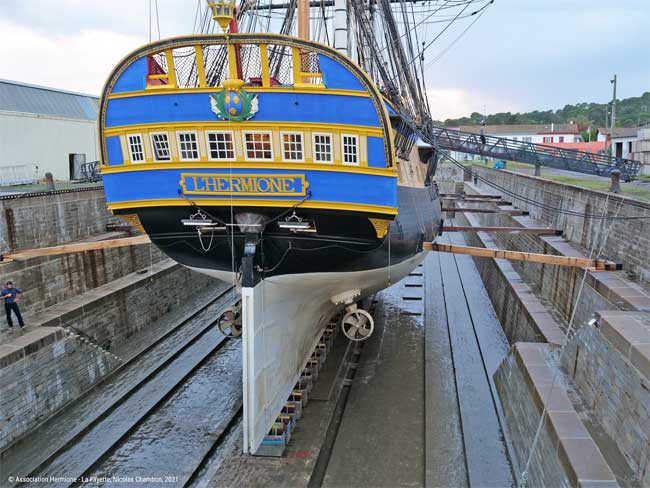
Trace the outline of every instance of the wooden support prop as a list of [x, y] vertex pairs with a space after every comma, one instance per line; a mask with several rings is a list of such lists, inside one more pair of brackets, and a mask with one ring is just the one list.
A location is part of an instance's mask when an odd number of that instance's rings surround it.
[[450, 202], [472, 203], [489, 204], [495, 204], [499, 205], [504, 204], [508, 204], [512, 203], [501, 199], [482, 199], [460, 198], [453, 198], [443, 198], [443, 200]]
[[536, 228], [514, 227], [490, 227], [468, 226], [443, 226], [442, 231], [445, 232], [477, 232], [500, 233], [523, 234], [546, 235], [561, 236], [564, 232], [560, 229]]
[[151, 242], [147, 235], [133, 237], [116, 239], [112, 239], [101, 241], [76, 243], [50, 247], [18, 251], [2, 255], [2, 261], [7, 261], [22, 260], [39, 257], [64, 254], [81, 252], [95, 250], [121, 247], [146, 244]]
[[475, 208], [453, 207], [442, 207], [442, 212], [456, 212], [479, 213], [501, 213], [510, 215], [515, 216], [527, 216], [530, 212], [517, 209], [493, 209]]
[[503, 197], [500, 195], [476, 194], [454, 193], [440, 193], [439, 196], [443, 198], [448, 197], [470, 198], [483, 199], [499, 199]]
[[426, 243], [423, 244], [423, 249], [449, 253], [469, 255], [479, 257], [495, 258], [555, 265], [569, 267], [578, 267], [601, 271], [613, 271], [623, 269], [621, 264], [603, 260], [552, 255], [485, 248], [456, 245], [433, 243]]

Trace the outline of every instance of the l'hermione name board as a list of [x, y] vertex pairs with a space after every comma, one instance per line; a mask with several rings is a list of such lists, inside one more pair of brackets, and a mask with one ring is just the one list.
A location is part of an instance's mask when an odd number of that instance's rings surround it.
[[308, 185], [305, 175], [299, 174], [217, 174], [195, 173], [181, 173], [179, 183], [185, 195], [214, 195], [218, 196], [229, 195], [251, 196], [256, 195], [291, 196], [305, 196]]

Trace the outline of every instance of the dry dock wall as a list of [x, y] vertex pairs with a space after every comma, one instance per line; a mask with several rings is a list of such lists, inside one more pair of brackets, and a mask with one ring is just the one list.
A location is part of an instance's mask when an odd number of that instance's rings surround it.
[[[567, 395], [561, 377], [555, 379], [554, 385], [553, 350], [550, 345], [517, 343], [495, 373], [495, 380], [518, 465], [523, 471], [530, 455], [531, 459], [527, 473], [527, 486], [533, 487], [594, 486], [617, 486], [615, 478], [603, 456], [578, 416]], [[545, 404], [547, 411], [535, 450], [530, 452]]]
[[12, 262], [0, 265], [2, 283], [11, 280], [25, 292], [21, 306], [28, 314], [37, 313], [49, 307], [138, 270], [146, 269], [162, 259], [162, 252], [148, 246], [134, 246], [126, 248], [108, 249], [56, 256], [44, 257]]
[[[473, 165], [472, 170], [475, 174], [504, 189], [503, 198], [512, 202], [518, 207], [529, 212], [530, 217], [553, 228], [562, 229], [566, 238], [570, 242], [582, 249], [590, 250], [596, 240], [600, 246], [602, 220], [583, 217], [586, 215], [600, 215], [605, 213], [619, 217], [650, 216], [650, 205], [619, 195], [559, 183], [541, 178]], [[626, 271], [635, 275], [641, 282], [650, 283], [650, 218], [632, 220], [614, 220], [602, 254], [611, 260], [624, 263]], [[500, 192], [478, 179], [474, 184], [484, 193], [494, 194]], [[515, 198], [512, 194], [520, 196], [543, 205], [533, 205], [520, 198]], [[559, 209], [577, 213], [569, 216], [554, 209]]]
[[15, 346], [15, 354], [24, 356], [17, 361], [7, 364], [9, 358], [0, 357], [0, 447], [1, 451], [27, 432], [49, 417], [64, 405], [78, 398], [81, 394], [116, 368], [120, 362], [116, 359], [91, 345], [67, 334], [63, 328], [44, 328], [33, 332], [19, 339]]
[[[26, 333], [10, 332], [4, 323], [0, 324], [0, 452], [108, 376], [133, 352], [146, 347], [155, 337], [216, 294], [226, 284], [189, 270], [167, 259], [154, 246], [129, 247], [31, 259], [0, 264], [1, 280], [12, 280], [26, 292], [21, 306], [27, 323]], [[73, 241], [123, 237], [125, 233], [107, 232], [107, 225], [125, 225], [107, 211], [102, 188], [89, 190], [22, 196], [18, 198], [0, 198], [0, 232], [2, 251], [58, 245]]]
[[[475, 262], [510, 341], [531, 340], [548, 344], [517, 344], [494, 378], [503, 405], [506, 422], [520, 467], [526, 461], [541, 412], [544, 391], [549, 381], [549, 372], [557, 372], [558, 390], [567, 412], [553, 412], [546, 421], [541, 432], [539, 445], [529, 472], [530, 486], [590, 486], [594, 475], [603, 486], [650, 485], [650, 385], [647, 380], [650, 375], [650, 304], [640, 271], [631, 275], [641, 283], [631, 283], [622, 272], [589, 272], [578, 306], [574, 325], [577, 330], [571, 337], [559, 364], [557, 351], [564, 338], [559, 326], [566, 327], [584, 273], [580, 270], [544, 265], [475, 258]], [[496, 247], [523, 251], [574, 256], [589, 254], [576, 242], [566, 242], [563, 238], [522, 234], [489, 234], [479, 232], [465, 234], [468, 244], [483, 247]], [[470, 225], [540, 227], [540, 222], [528, 217], [457, 212], [459, 223]], [[544, 365], [522, 354], [520, 350], [532, 346], [546, 349]], [[639, 210], [634, 202], [620, 200], [616, 210], [621, 215], [633, 215]], [[500, 193], [487, 186], [465, 183], [465, 193]], [[636, 258], [650, 254], [642, 238], [632, 250]], [[555, 323], [558, 333], [551, 337], [542, 333], [548, 320]], [[586, 325], [595, 313], [599, 325]], [[563, 209], [569, 205], [561, 199], [555, 203]], [[609, 480], [613, 468], [617, 479]], [[583, 424], [582, 417], [589, 418], [591, 423]], [[611, 258], [604, 247], [603, 257]], [[503, 200], [513, 200], [505, 192]], [[478, 171], [491, 172], [484, 167]]]
[[[0, 264], [0, 279], [3, 283], [10, 280], [25, 291], [22, 301], [23, 313], [27, 316], [121, 277], [159, 262], [163, 256], [156, 247], [144, 245], [37, 258]], [[108, 225], [125, 225], [121, 220], [107, 212], [103, 188], [51, 194], [0, 199], [0, 251], [47, 247], [86, 239], [106, 233]], [[126, 237], [125, 233], [109, 233], [106, 237]]]
[[107, 212], [103, 188], [81, 189], [74, 191], [64, 190], [56, 193], [38, 194], [28, 196], [4, 197], [0, 199], [0, 235], [2, 239], [0, 246], [1, 251], [25, 249], [53, 246], [73, 241], [104, 232], [108, 224], [123, 224], [121, 220]]
[[[109, 374], [127, 358], [113, 356], [109, 351], [115, 351], [139, 331], [146, 327], [156, 327], [168, 312], [182, 310], [189, 312], [209, 294], [225, 284], [209, 277], [191, 271], [166, 259], [154, 266], [152, 274], [133, 273], [78, 297], [73, 298], [58, 306], [51, 307], [39, 316], [43, 319], [33, 331], [0, 346], [0, 451], [68, 403]], [[79, 332], [101, 347], [94, 347], [78, 337], [67, 335], [69, 331]]]
[[599, 423], [620, 449], [636, 478], [640, 480], [643, 486], [650, 486], [650, 317], [646, 314], [632, 314], [625, 312], [599, 312], [597, 316], [597, 323], [582, 327], [568, 343], [562, 358], [562, 365], [577, 388], [583, 401], [593, 413]]

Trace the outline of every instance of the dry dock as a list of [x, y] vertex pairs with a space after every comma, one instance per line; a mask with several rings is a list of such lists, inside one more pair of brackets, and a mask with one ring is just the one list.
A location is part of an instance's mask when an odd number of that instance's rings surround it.
[[[421, 486], [517, 486], [526, 478], [526, 486], [646, 486], [650, 481], [650, 391], [649, 206], [620, 197], [482, 167], [475, 168], [475, 179], [443, 166], [438, 180], [445, 193], [491, 196], [484, 203], [453, 201], [456, 211], [447, 213], [445, 226], [465, 226], [468, 231], [444, 234], [437, 242], [586, 258], [594, 246], [606, 258], [622, 263], [625, 271], [594, 271], [433, 252], [407, 278], [376, 294], [365, 306], [375, 314], [375, 332], [367, 342], [352, 345], [340, 334], [335, 338], [282, 458], [241, 455], [241, 348], [238, 339], [226, 339], [215, 326], [219, 314], [237, 298], [229, 286], [182, 269], [148, 246], [94, 251], [1, 264], [3, 276], [25, 288], [26, 331], [0, 334], [0, 486], [16, 486], [16, 476], [59, 477], [56, 485], [116, 486], [111, 477], [146, 476], [161, 486], [370, 487]], [[120, 238], [134, 233], [104, 211], [102, 189], [3, 198], [0, 225], [8, 249], [20, 249], [33, 240], [43, 246], [82, 241]], [[489, 233], [471, 228], [512, 226], [522, 229], [559, 229], [563, 235], [527, 233]], [[599, 212], [627, 218], [607, 222], [583, 217]], [[463, 211], [463, 207], [499, 210], [493, 213]], [[177, 297], [178, 285], [187, 291], [187, 299]]]

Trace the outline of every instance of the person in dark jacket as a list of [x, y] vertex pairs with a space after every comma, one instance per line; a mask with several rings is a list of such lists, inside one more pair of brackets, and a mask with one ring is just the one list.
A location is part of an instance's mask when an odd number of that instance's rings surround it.
[[13, 328], [13, 323], [11, 315], [12, 311], [14, 312], [21, 328], [25, 326], [18, 304], [22, 295], [22, 290], [15, 287], [11, 281], [8, 281], [4, 289], [0, 293], [0, 298], [5, 299], [5, 308], [7, 320], [9, 328]]

